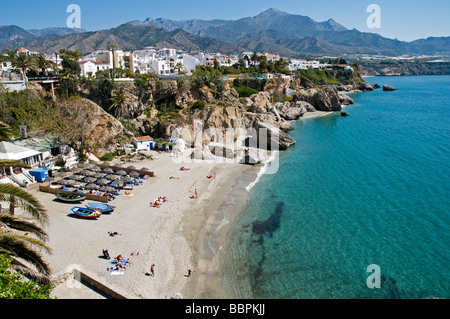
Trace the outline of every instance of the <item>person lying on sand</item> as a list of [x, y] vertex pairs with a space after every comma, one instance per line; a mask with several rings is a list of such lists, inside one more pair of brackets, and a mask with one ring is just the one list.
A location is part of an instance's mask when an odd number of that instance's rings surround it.
[[170, 179], [176, 179], [177, 180], [181, 178], [177, 177], [171, 176]]
[[116, 232], [108, 232], [108, 234], [112, 237], [120, 235], [123, 235]]
[[212, 175], [206, 176], [208, 179], [212, 179], [216, 178]]
[[180, 168], [180, 171], [187, 171], [191, 169], [185, 168], [184, 166]]

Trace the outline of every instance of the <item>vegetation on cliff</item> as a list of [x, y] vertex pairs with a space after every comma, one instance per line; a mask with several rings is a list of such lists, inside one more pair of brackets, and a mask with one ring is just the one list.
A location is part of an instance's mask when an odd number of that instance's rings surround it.
[[[59, 136], [61, 140], [79, 149], [83, 153], [92, 152], [101, 156], [114, 151], [115, 140], [119, 139], [130, 144], [132, 135], [148, 135], [167, 138], [174, 125], [183, 126], [194, 117], [202, 118], [218, 107], [234, 107], [247, 112], [272, 112], [269, 106], [262, 107], [252, 97], [265, 92], [269, 94], [267, 104], [286, 103], [282, 108], [287, 109], [298, 101], [303, 101], [310, 104], [306, 109], [312, 109], [333, 111], [340, 107], [339, 101], [344, 100], [337, 90], [325, 90], [328, 86], [341, 87], [357, 87], [364, 82], [358, 69], [358, 65], [354, 64], [355, 71], [334, 70], [305, 70], [297, 71], [294, 76], [281, 76], [272, 79], [260, 76], [266, 72], [287, 73], [285, 61], [272, 62], [255, 54], [244, 63], [243, 59], [233, 67], [201, 66], [189, 76], [181, 76], [174, 80], [161, 80], [153, 74], [132, 74], [126, 70], [116, 69], [114, 73], [108, 72], [98, 72], [95, 78], [87, 78], [79, 77], [78, 52], [62, 50], [63, 68], [57, 73], [59, 83], [53, 96], [35, 83], [30, 89], [22, 92], [0, 92], [0, 119], [14, 128], [17, 133], [20, 125], [25, 125], [31, 130], [49, 132]], [[113, 76], [129, 76], [135, 81], [127, 82], [114, 81]], [[290, 128], [277, 120], [272, 124], [285, 128]], [[321, 99], [327, 100], [322, 104]], [[243, 66], [249, 64], [248, 69]], [[239, 73], [245, 70], [246, 74]]]

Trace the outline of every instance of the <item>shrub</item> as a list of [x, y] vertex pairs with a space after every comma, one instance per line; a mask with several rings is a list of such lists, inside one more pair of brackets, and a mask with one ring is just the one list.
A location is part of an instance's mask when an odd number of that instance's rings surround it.
[[103, 161], [112, 161], [114, 159], [114, 155], [110, 153], [107, 153], [105, 154], [101, 157], [102, 162]]
[[198, 100], [192, 105], [192, 109], [203, 109], [207, 106], [206, 105], [203, 101], [199, 100]]
[[254, 94], [257, 94], [258, 92], [258, 91], [249, 87], [243, 85], [239, 85], [241, 86], [235, 87], [235, 88], [237, 92], [238, 92], [240, 97], [249, 97]]

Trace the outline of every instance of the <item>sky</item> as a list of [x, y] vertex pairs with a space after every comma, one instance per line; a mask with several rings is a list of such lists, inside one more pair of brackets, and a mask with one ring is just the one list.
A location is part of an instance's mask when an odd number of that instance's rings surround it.
[[[137, 20], [143, 21], [146, 17], [179, 20], [196, 18], [205, 20], [218, 19], [235, 20], [246, 17], [254, 16], [272, 7], [288, 13], [308, 16], [319, 22], [332, 18], [349, 29], [355, 28], [363, 32], [378, 33], [385, 37], [407, 41], [411, 41], [432, 36], [450, 36], [450, 20], [447, 16], [450, 12], [450, 1], [446, 0], [425, 1], [421, 0], [319, 0], [228, 0], [224, 1], [178, 0], [110, 0], [106, 1], [92, 0], [24, 0], [20, 1], [2, 1], [0, 13], [0, 25], [16, 25], [25, 29], [41, 29], [49, 27], [66, 27], [68, 18], [73, 12], [67, 12], [68, 5], [75, 4], [81, 9], [80, 20], [81, 28], [91, 31], [110, 29], [130, 21]], [[376, 4], [380, 10], [380, 28], [369, 28], [366, 21], [375, 11], [366, 12], [370, 4]]]

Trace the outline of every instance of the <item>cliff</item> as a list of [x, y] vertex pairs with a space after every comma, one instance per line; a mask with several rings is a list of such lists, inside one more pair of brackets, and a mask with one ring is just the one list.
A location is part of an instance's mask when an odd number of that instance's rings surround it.
[[24, 119], [29, 125], [29, 130], [37, 130], [57, 134], [63, 141], [93, 153], [98, 157], [116, 150], [118, 140], [130, 144], [132, 136], [149, 135], [156, 138], [182, 137], [188, 146], [197, 146], [202, 142], [214, 153], [227, 148], [225, 141], [258, 148], [284, 150], [296, 144], [288, 132], [292, 130], [291, 122], [299, 119], [309, 112], [323, 111], [332, 112], [341, 111], [342, 105], [354, 103], [346, 93], [351, 92], [373, 90], [379, 86], [370, 85], [359, 79], [349, 84], [327, 84], [319, 85], [304, 77], [281, 78], [269, 80], [259, 79], [224, 80], [220, 78], [207, 79], [200, 85], [192, 79], [162, 80], [145, 79], [145, 81], [124, 82], [112, 82], [106, 78], [95, 80], [79, 81], [76, 96], [52, 98], [40, 85], [30, 83], [30, 89], [19, 94], [3, 93], [0, 102], [3, 109], [1, 120], [13, 126], [23, 125]]
[[[353, 100], [345, 93], [372, 90], [378, 87], [370, 85], [359, 79], [351, 84], [343, 85], [330, 84], [318, 85], [304, 77], [297, 77], [292, 79], [254, 80], [245, 79], [224, 82], [224, 86], [219, 95], [216, 84], [197, 86], [187, 79], [148, 81], [144, 84], [140, 83], [117, 83], [116, 86], [123, 89], [126, 96], [121, 107], [120, 117], [130, 121], [138, 134], [167, 139], [173, 137], [183, 138], [187, 145], [194, 146], [200, 140], [207, 146], [211, 144], [215, 147], [224, 146], [226, 134], [231, 134], [231, 139], [236, 143], [254, 143], [257, 147], [270, 149], [274, 147], [284, 150], [296, 144], [287, 132], [293, 129], [289, 121], [298, 120], [308, 112], [322, 111], [333, 112], [340, 111], [343, 105], [353, 104]], [[95, 90], [83, 88], [84, 96], [108, 110], [111, 102]], [[247, 97], [239, 95], [236, 84], [253, 89], [254, 93]], [[258, 136], [267, 131], [266, 141], [262, 141]], [[243, 132], [245, 132], [243, 141], [239, 141]], [[289, 90], [290, 96], [286, 94]]]

